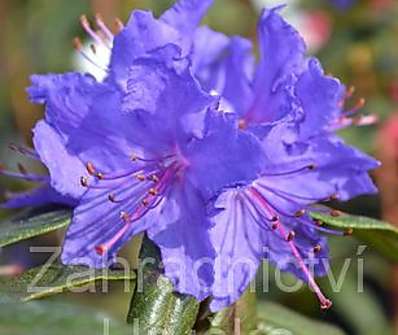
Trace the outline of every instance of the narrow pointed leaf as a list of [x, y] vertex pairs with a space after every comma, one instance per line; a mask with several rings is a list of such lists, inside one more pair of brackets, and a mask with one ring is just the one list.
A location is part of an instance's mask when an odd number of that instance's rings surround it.
[[66, 292], [82, 292], [81, 287], [101, 281], [103, 285], [95, 289], [102, 292], [107, 290], [106, 281], [125, 281], [125, 285], [132, 289], [133, 281], [135, 278], [135, 273], [126, 271], [102, 269], [98, 270], [80, 266], [66, 266], [58, 264], [54, 264], [49, 267], [39, 267], [31, 269], [19, 276], [14, 278], [0, 278], [0, 290], [10, 296], [12, 296], [21, 301], [28, 301]]
[[24, 240], [40, 235], [44, 234], [66, 227], [70, 221], [71, 212], [68, 210], [59, 210], [32, 216], [32, 213], [28, 212], [11, 219], [1, 222], [0, 223], [0, 247], [2, 247]]
[[308, 318], [277, 304], [268, 302], [266, 303], [260, 303], [258, 307], [259, 316], [261, 320], [257, 326], [257, 331], [250, 333], [254, 335], [291, 334], [298, 335], [346, 335], [343, 331], [336, 327]]
[[247, 290], [243, 296], [233, 305], [207, 318], [209, 325], [207, 330], [206, 328], [207, 333], [212, 334], [249, 334], [257, 328], [257, 322], [256, 299], [255, 294]]
[[199, 302], [190, 296], [183, 295], [173, 292], [173, 284], [159, 271], [160, 258], [159, 251], [152, 243], [149, 239], [144, 239], [143, 246], [139, 257], [143, 260], [150, 259], [155, 260], [154, 264], [145, 266], [143, 270], [143, 277], [139, 280], [134, 294], [132, 298], [127, 320], [134, 328], [139, 327], [141, 335], [150, 334], [180, 335], [191, 334], [198, 312], [199, 306]]
[[395, 262], [398, 262], [398, 228], [395, 227], [385, 222], [366, 217], [350, 215], [343, 213], [337, 216], [326, 215], [321, 213], [313, 212], [311, 214], [313, 218], [319, 220], [332, 228], [345, 231], [352, 229], [353, 236], [366, 243], [387, 258]]
[[36, 301], [24, 304], [12, 303], [0, 304], [0, 333], [8, 335], [19, 335], [23, 334], [36, 335], [66, 335], [75, 334], [96, 335], [101, 334], [124, 335], [131, 335], [131, 329], [126, 325], [101, 312], [91, 309], [69, 304], [55, 302], [41, 301]]

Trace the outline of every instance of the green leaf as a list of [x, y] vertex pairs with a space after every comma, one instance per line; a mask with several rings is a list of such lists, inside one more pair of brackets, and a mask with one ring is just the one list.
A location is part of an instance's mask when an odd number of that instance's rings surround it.
[[257, 326], [257, 331], [248, 334], [251, 335], [271, 335], [275, 334], [298, 335], [344, 335], [345, 333], [336, 327], [308, 318], [286, 308], [274, 303], [266, 302], [268, 303], [259, 303], [258, 308], [259, 316], [261, 320]]
[[40, 235], [48, 233], [67, 226], [70, 221], [71, 212], [68, 210], [59, 210], [57, 211], [32, 216], [31, 212], [25, 213], [16, 217], [0, 223], [0, 247], [2, 247], [24, 240]]
[[206, 329], [205, 334], [249, 334], [257, 328], [257, 322], [256, 299], [255, 294], [248, 289], [240, 299], [234, 304], [211, 316], [207, 320], [210, 325], [202, 327]]
[[123, 335], [131, 335], [131, 328], [124, 324], [113, 319], [108, 315], [91, 309], [69, 304], [44, 301], [22, 304], [14, 303], [0, 304], [0, 333], [10, 335], [22, 335], [26, 334], [33, 335], [66, 335], [75, 334], [96, 335], [100, 334]]
[[346, 231], [352, 229], [353, 236], [367, 243], [381, 254], [394, 262], [398, 262], [398, 229], [395, 227], [385, 222], [374, 219], [361, 216], [357, 216], [341, 213], [337, 216], [326, 215], [318, 212], [312, 212], [311, 215], [314, 218], [323, 222], [328, 226], [332, 228]]
[[126, 271], [102, 269], [101, 270], [91, 269], [81, 266], [65, 266], [58, 264], [54, 264], [48, 267], [39, 267], [31, 269], [19, 276], [11, 279], [0, 278], [0, 290], [10, 296], [12, 296], [21, 301], [28, 301], [68, 291], [73, 292], [81, 292], [87, 289], [86, 285], [102, 281], [102, 288], [95, 288], [103, 293], [107, 288], [106, 281], [126, 280], [126, 284], [130, 285], [132, 280], [135, 279], [135, 273]]
[[[358, 290], [357, 274], [350, 272], [348, 272], [342, 283], [342, 287], [335, 292], [332, 288], [325, 285], [326, 292], [333, 302], [333, 311], [343, 320], [350, 326], [354, 333], [364, 335], [374, 335], [379, 334], [388, 335], [392, 335], [394, 331], [390, 328], [388, 318], [381, 303], [378, 300], [377, 295], [373, 292], [371, 287], [365, 285], [364, 290]], [[337, 273], [337, 267], [335, 266], [333, 272]]]
[[135, 327], [139, 327], [140, 331], [140, 335], [149, 334], [161, 334], [180, 335], [191, 334], [199, 309], [199, 302], [190, 296], [183, 295], [173, 292], [173, 284], [159, 271], [160, 259], [160, 255], [158, 250], [149, 239], [144, 239], [140, 255], [141, 260], [153, 260], [155, 263], [146, 265], [143, 271], [143, 277], [136, 289], [132, 298], [128, 314], [127, 321]]

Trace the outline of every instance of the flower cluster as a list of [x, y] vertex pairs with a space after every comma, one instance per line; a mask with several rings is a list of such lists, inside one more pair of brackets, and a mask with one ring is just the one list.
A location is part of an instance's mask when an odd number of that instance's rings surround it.
[[[32, 102], [46, 105], [45, 119], [38, 122], [34, 130], [34, 149], [15, 148], [21, 152], [41, 161], [48, 168], [49, 176], [35, 176], [2, 171], [8, 175], [41, 182], [41, 187], [30, 193], [14, 197], [5, 205], [13, 207], [51, 202], [74, 206], [73, 218], [64, 242], [62, 260], [66, 264], [85, 264], [95, 268], [112, 265], [119, 249], [135, 235], [144, 231], [160, 248], [166, 274], [179, 292], [192, 295], [201, 300], [211, 296], [211, 310], [218, 310], [236, 301], [248, 286], [264, 257], [282, 270], [291, 272], [308, 283], [319, 299], [322, 308], [329, 308], [332, 304], [322, 293], [312, 276], [326, 275], [328, 250], [325, 234], [340, 234], [318, 225], [310, 218], [309, 211], [314, 204], [333, 199], [346, 200], [358, 195], [376, 191], [367, 171], [378, 166], [376, 161], [346, 144], [334, 133], [341, 127], [371, 123], [373, 118], [356, 115], [364, 101], [350, 109], [343, 106], [352, 93], [335, 78], [325, 75], [318, 61], [307, 57], [305, 44], [299, 35], [279, 14], [281, 7], [263, 11], [258, 26], [259, 60], [255, 62], [250, 41], [241, 37], [230, 37], [198, 25], [211, 4], [212, 0], [180, 0], [157, 20], [147, 11], [134, 11], [126, 26], [120, 25], [120, 31], [115, 37], [97, 16], [98, 31], [94, 30], [86, 18], [82, 17], [82, 26], [92, 39], [111, 49], [111, 59], [102, 82], [88, 74], [72, 73], [33, 76], [29, 94]], [[81, 44], [77, 39], [76, 48], [95, 65], [95, 58], [81, 48]]]

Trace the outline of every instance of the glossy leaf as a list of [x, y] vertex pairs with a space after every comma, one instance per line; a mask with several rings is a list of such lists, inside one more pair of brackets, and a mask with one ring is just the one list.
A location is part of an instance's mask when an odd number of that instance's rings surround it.
[[24, 240], [40, 235], [48, 233], [67, 226], [70, 221], [71, 212], [67, 210], [59, 210], [51, 212], [32, 216], [32, 212], [27, 212], [14, 218], [1, 222], [0, 223], [0, 247], [2, 247]]
[[311, 213], [313, 218], [318, 220], [335, 229], [347, 231], [353, 230], [352, 231], [353, 236], [366, 243], [370, 246], [374, 248], [380, 253], [389, 259], [395, 262], [398, 262], [398, 229], [388, 223], [367, 217], [350, 215], [343, 213], [339, 213], [339, 215], [327, 215], [316, 212]]
[[233, 305], [207, 318], [208, 325], [203, 325], [202, 329], [206, 329], [207, 333], [212, 334], [249, 334], [257, 328], [257, 322], [256, 299], [255, 294], [247, 290], [243, 296]]
[[266, 303], [260, 303], [258, 309], [260, 320], [257, 326], [257, 331], [248, 334], [253, 335], [270, 335], [274, 334], [299, 335], [344, 335], [345, 333], [336, 327], [308, 318], [277, 304], [268, 302]]
[[199, 302], [190, 296], [183, 295], [173, 292], [173, 284], [159, 271], [160, 258], [159, 251], [148, 238], [144, 240], [140, 255], [140, 260], [145, 260], [151, 258], [156, 263], [146, 265], [142, 270], [143, 275], [138, 282], [136, 289], [131, 301], [130, 309], [128, 313], [128, 323], [132, 324], [134, 328], [139, 327], [140, 331], [140, 335], [151, 334], [161, 334], [180, 335], [191, 334], [199, 309]]
[[[333, 302], [333, 311], [353, 329], [356, 334], [367, 335], [383, 334], [384, 335], [392, 335], [393, 331], [389, 325], [388, 317], [384, 309], [377, 296], [370, 286], [365, 285], [363, 289], [358, 289], [358, 280], [357, 275], [351, 271], [345, 276], [341, 287], [337, 290], [329, 286], [325, 285], [326, 292]], [[344, 265], [334, 265], [333, 273], [338, 273]]]
[[4, 278], [0, 279], [0, 290], [10, 296], [12, 296], [21, 301], [28, 301], [45, 297], [51, 295], [58, 294], [66, 291], [73, 292], [77, 292], [88, 291], [87, 285], [102, 281], [102, 286], [94, 289], [104, 293], [107, 289], [106, 281], [124, 280], [126, 285], [132, 285], [131, 281], [135, 279], [135, 273], [127, 271], [100, 269], [101, 270], [90, 269], [86, 267], [78, 266], [65, 266], [58, 264], [54, 264], [49, 267], [39, 267], [31, 269], [19, 276], [14, 278]]
[[94, 310], [70, 304], [41, 301], [36, 301], [24, 304], [12, 303], [0, 304], [0, 334], [11, 335], [20, 335], [24, 334], [35, 335], [66, 335], [75, 334], [96, 335], [101, 334], [124, 335], [131, 335], [131, 329], [121, 322], [113, 319], [108, 315]]

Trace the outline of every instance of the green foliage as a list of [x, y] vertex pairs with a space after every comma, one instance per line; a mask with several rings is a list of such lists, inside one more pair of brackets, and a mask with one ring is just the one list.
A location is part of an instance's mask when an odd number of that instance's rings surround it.
[[71, 214], [69, 210], [59, 210], [57, 211], [32, 216], [32, 213], [28, 212], [6, 221], [1, 222], [0, 227], [0, 247], [2, 247], [24, 240], [40, 235], [48, 233], [67, 226], [70, 222], [70, 216]]
[[395, 262], [398, 262], [398, 229], [391, 225], [385, 222], [370, 218], [361, 216], [356, 216], [342, 213], [337, 216], [328, 215], [316, 212], [311, 213], [312, 217], [324, 223], [331, 228], [352, 232], [355, 237], [372, 247], [385, 257]]
[[92, 335], [104, 334], [119, 335], [131, 335], [131, 329], [120, 322], [113, 319], [108, 315], [100, 312], [78, 306], [63, 303], [45, 302], [33, 302], [22, 304], [10, 302], [6, 304], [0, 304], [0, 333], [6, 335], [20, 335], [24, 334], [35, 335], [73, 335], [77, 334]]
[[[44, 266], [31, 269], [19, 276], [11, 279], [0, 278], [0, 291], [6, 293], [8, 297], [14, 297], [14, 299], [24, 302], [45, 297], [50, 295], [59, 294], [66, 291], [77, 292], [87, 291], [87, 285], [102, 281], [102, 287], [95, 290], [102, 291], [107, 290], [106, 281], [110, 281], [123, 280], [129, 283], [135, 279], [135, 273], [117, 270], [110, 270], [106, 269], [100, 270], [90, 269], [86, 267], [78, 266], [65, 266], [58, 264], [54, 264], [48, 267]], [[85, 288], [82, 290], [82, 285]]]
[[253, 334], [262, 334], [267, 335], [277, 334], [278, 329], [280, 334], [309, 335], [344, 335], [345, 333], [336, 327], [310, 319], [277, 304], [268, 302], [259, 304], [258, 309], [261, 320], [258, 326], [258, 332]]
[[358, 289], [358, 279], [350, 270], [344, 278], [341, 288], [336, 292], [326, 285], [325, 286], [328, 295], [334, 302], [333, 311], [355, 331], [355, 334], [366, 335], [377, 335], [381, 334], [386, 335], [392, 335], [393, 332], [389, 325], [387, 316], [371, 287], [365, 285], [364, 289]]
[[256, 301], [255, 294], [247, 290], [245, 294], [234, 304], [217, 313], [208, 316], [205, 321], [203, 321], [199, 324], [199, 328], [206, 329], [207, 333], [212, 334], [235, 334], [238, 330], [245, 335], [257, 329], [257, 322]]
[[128, 322], [136, 328], [139, 324], [140, 335], [149, 334], [181, 335], [190, 334], [198, 313], [199, 307], [199, 302], [192, 297], [174, 293], [172, 283], [159, 271], [160, 257], [158, 249], [147, 239], [144, 239], [143, 246], [140, 255], [140, 260], [154, 260], [154, 263], [146, 265], [143, 269], [143, 278], [139, 278], [139, 283], [133, 296], [128, 314]]

